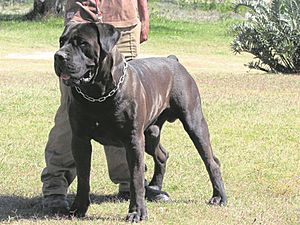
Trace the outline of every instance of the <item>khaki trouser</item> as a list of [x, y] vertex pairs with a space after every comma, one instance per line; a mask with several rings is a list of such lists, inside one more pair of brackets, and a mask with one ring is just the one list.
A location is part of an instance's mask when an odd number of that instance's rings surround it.
[[[48, 141], [45, 150], [45, 156], [46, 166], [42, 172], [41, 179], [43, 183], [42, 191], [44, 196], [56, 194], [61, 194], [66, 195], [69, 186], [76, 176], [76, 172], [75, 165], [71, 150], [71, 129], [69, 121], [68, 112], [71, 89], [65, 85], [60, 81], [61, 103], [56, 114], [54, 127], [50, 130]], [[104, 146], [105, 153], [107, 161], [109, 176], [114, 183], [119, 184], [119, 191], [129, 191], [129, 182], [130, 176], [126, 159], [126, 153], [124, 148], [119, 148], [112, 146]], [[122, 35], [120, 40], [117, 46], [120, 51], [125, 57], [128, 60], [136, 57], [139, 51], [140, 29], [140, 23], [138, 25], [126, 28], [120, 28]]]

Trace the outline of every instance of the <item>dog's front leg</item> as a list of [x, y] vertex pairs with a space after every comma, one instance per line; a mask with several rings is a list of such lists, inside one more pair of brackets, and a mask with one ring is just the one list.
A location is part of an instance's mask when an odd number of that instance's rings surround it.
[[145, 198], [144, 175], [144, 168], [145, 170], [144, 161], [144, 151], [145, 145], [144, 136], [142, 131], [140, 135], [136, 135], [132, 137], [131, 142], [126, 148], [128, 166], [130, 171], [131, 180], [130, 185], [130, 200], [129, 211], [126, 220], [129, 222], [138, 222], [142, 220], [147, 220], [147, 211], [145, 203]]
[[77, 188], [77, 193], [74, 201], [72, 205], [70, 210], [70, 214], [79, 217], [84, 217], [90, 203], [89, 193], [90, 191], [90, 177], [91, 159], [91, 155], [92, 149], [91, 145], [90, 140], [81, 139], [73, 136], [72, 145], [72, 151], [75, 162], [77, 173], [77, 181], [78, 179]]

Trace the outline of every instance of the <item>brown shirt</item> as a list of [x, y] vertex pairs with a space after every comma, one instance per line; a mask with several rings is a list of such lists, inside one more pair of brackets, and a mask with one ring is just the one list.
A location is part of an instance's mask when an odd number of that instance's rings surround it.
[[[120, 28], [133, 26], [139, 23], [138, 9], [137, 0], [102, 0], [99, 4], [100, 11], [102, 15], [102, 20], [104, 23], [108, 23], [115, 26]], [[95, 0], [67, 0], [66, 5], [65, 21], [66, 23], [72, 19], [74, 19], [74, 15], [77, 14], [75, 20], [79, 21], [83, 19], [78, 15], [79, 7], [75, 2], [79, 2], [90, 10], [91, 13], [95, 12]]]
[[111, 24], [115, 26], [116, 27], [127, 27], [135, 25], [139, 22], [138, 13], [138, 9], [137, 0], [102, 0], [100, 6], [100, 10], [102, 14], [102, 16], [103, 22]]

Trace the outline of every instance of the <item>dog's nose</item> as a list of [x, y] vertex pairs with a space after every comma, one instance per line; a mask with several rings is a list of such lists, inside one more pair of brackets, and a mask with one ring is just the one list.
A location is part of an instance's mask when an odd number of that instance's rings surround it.
[[67, 54], [66, 53], [61, 51], [57, 51], [54, 56], [55, 61], [58, 61], [56, 60], [61, 61], [65, 61], [67, 57]]

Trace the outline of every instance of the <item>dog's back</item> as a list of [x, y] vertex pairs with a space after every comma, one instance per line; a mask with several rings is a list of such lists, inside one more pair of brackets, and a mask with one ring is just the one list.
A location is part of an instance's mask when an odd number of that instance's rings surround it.
[[182, 104], [183, 102], [177, 102], [181, 101], [188, 102], [191, 97], [196, 100], [200, 102], [200, 97], [198, 89], [196, 83], [193, 78], [186, 69], [179, 61], [177, 57], [173, 55], [166, 57], [158, 57], [139, 59], [133, 60], [129, 62], [136, 74], [147, 91], [149, 95], [156, 96], [154, 95], [159, 95], [159, 98], [171, 98], [168, 100], [174, 103]]

